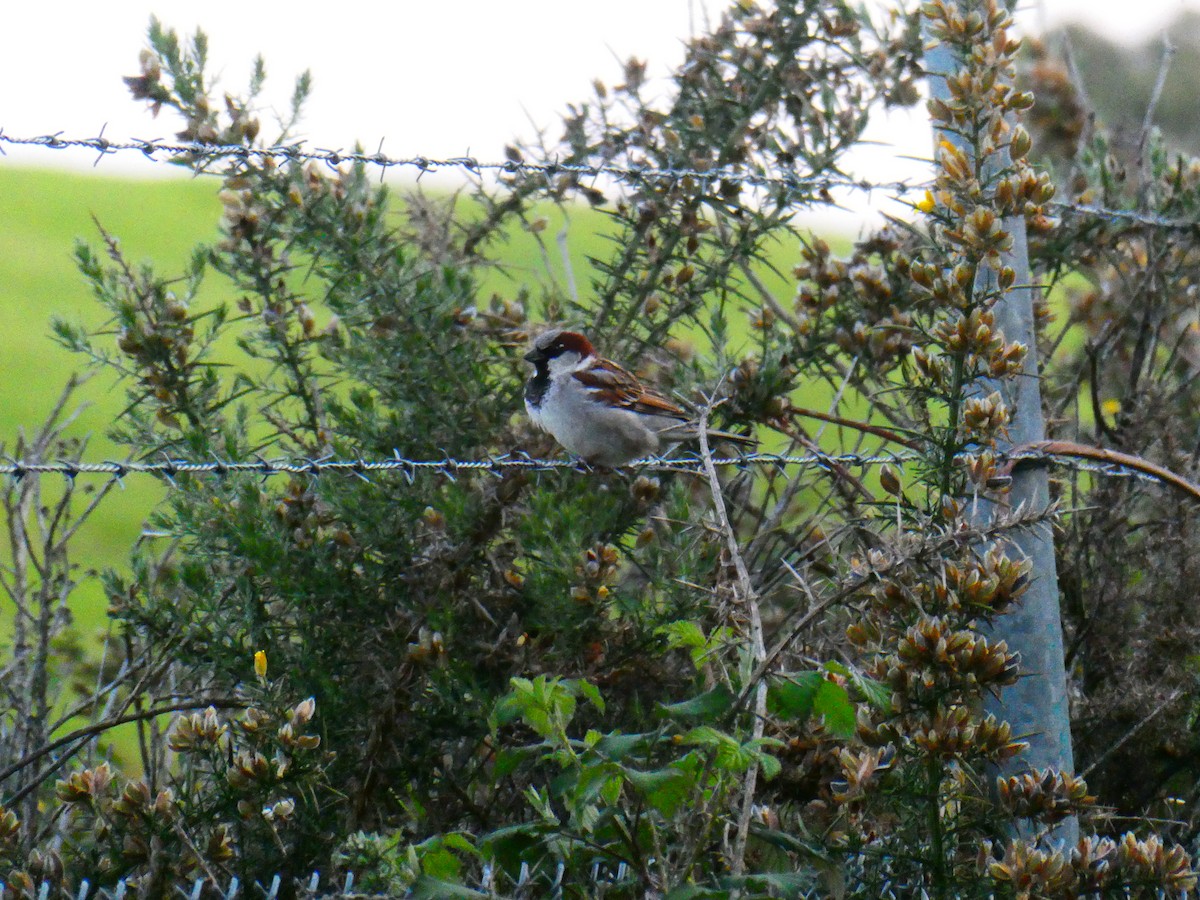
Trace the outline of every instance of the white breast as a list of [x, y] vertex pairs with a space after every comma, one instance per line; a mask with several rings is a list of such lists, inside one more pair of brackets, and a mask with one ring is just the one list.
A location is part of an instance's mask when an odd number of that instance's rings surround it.
[[611, 408], [592, 399], [587, 388], [566, 374], [553, 378], [539, 409], [528, 408], [532, 421], [550, 434], [567, 450], [595, 465], [616, 466], [657, 452], [659, 445], [656, 417], [646, 417], [627, 410]]

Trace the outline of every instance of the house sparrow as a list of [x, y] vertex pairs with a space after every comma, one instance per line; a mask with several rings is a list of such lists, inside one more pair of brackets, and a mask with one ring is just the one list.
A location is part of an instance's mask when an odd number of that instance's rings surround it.
[[[524, 358], [535, 365], [535, 372], [525, 386], [525, 406], [534, 424], [551, 434], [563, 447], [595, 466], [615, 467], [657, 452], [662, 445], [699, 437], [695, 418], [662, 395], [644, 386], [636, 377], [618, 365], [599, 356], [586, 337], [576, 332], [553, 330], [540, 335]], [[752, 438], [709, 429], [710, 437], [753, 445]]]

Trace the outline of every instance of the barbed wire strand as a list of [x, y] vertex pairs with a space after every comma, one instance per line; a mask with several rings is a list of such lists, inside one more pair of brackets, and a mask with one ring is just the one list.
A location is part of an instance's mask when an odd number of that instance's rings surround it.
[[1061, 213], [1074, 213], [1079, 215], [1116, 221], [1126, 221], [1141, 225], [1169, 230], [1190, 231], [1200, 231], [1200, 219], [1180, 219], [1132, 210], [1120, 210], [1089, 204], [1076, 204], [1063, 201], [1052, 201], [1046, 205]]
[[[104, 137], [64, 137], [62, 133], [23, 137], [9, 135], [0, 127], [0, 155], [4, 145], [37, 147], [59, 150], [75, 148], [96, 151], [98, 160], [118, 152], [137, 152], [155, 162], [231, 159], [283, 162], [319, 162], [334, 168], [347, 162], [390, 168], [412, 168], [423, 174], [452, 168], [476, 174], [536, 174], [548, 177], [565, 175], [583, 178], [605, 176], [632, 183], [692, 179], [703, 184], [718, 182], [742, 184], [753, 187], [771, 187], [808, 196], [840, 188], [869, 192], [882, 191], [904, 194], [928, 189], [931, 183], [904, 180], [877, 182], [845, 176], [808, 176], [781, 170], [776, 175], [729, 167], [706, 169], [556, 162], [484, 161], [472, 156], [437, 158], [423, 156], [391, 157], [381, 152], [372, 153], [305, 147], [304, 142], [258, 147], [132, 138], [121, 142]], [[1172, 230], [1200, 230], [1200, 220], [1169, 217], [1141, 211], [1051, 200], [1046, 206], [1053, 211]]]
[[360, 163], [385, 168], [412, 168], [423, 174], [445, 169], [455, 169], [477, 174], [490, 171], [498, 174], [535, 174], [550, 177], [565, 175], [585, 178], [606, 175], [627, 182], [695, 180], [702, 183], [717, 182], [737, 183], [757, 187], [776, 187], [793, 191], [820, 191], [837, 188], [907, 192], [926, 187], [906, 181], [874, 182], [842, 176], [810, 176], [779, 170], [781, 174], [770, 175], [748, 169], [725, 167], [704, 170], [695, 168], [558, 162], [486, 161], [470, 156], [437, 158], [423, 156], [390, 157], [380, 152], [348, 151], [316, 148], [305, 149], [303, 142], [259, 147], [136, 139], [117, 141], [102, 137], [63, 137], [61, 133], [28, 137], [11, 136], [0, 127], [0, 144], [39, 147], [61, 150], [74, 148], [96, 151], [99, 159], [117, 152], [136, 151], [156, 162], [184, 159], [230, 159], [281, 162], [319, 162], [335, 168], [344, 163]]
[[[417, 476], [429, 474], [455, 480], [460, 474], [481, 473], [499, 476], [511, 471], [544, 472], [568, 470], [587, 475], [599, 471], [581, 460], [534, 458], [521, 453], [476, 460], [462, 460], [449, 457], [420, 460], [407, 458], [396, 452], [391, 458], [369, 460], [364, 459], [310, 458], [199, 461], [174, 458], [157, 460], [80, 462], [67, 460], [39, 461], [6, 460], [0, 463], [0, 475], [18, 479], [34, 475], [61, 475], [71, 480], [82, 475], [106, 475], [119, 481], [130, 475], [154, 475], [174, 484], [178, 475], [225, 477], [237, 474], [250, 474], [266, 477], [281, 475], [318, 477], [329, 474], [353, 475], [369, 482], [371, 474], [398, 473], [411, 483]], [[843, 468], [867, 469], [882, 465], [903, 466], [921, 459], [913, 451], [875, 454], [818, 454], [795, 455], [759, 453], [713, 458], [713, 464], [720, 468], [745, 468], [753, 466]], [[1161, 483], [1162, 479], [1119, 463], [1086, 460], [1035, 450], [996, 455], [999, 461], [1039, 463], [1111, 477], [1127, 477]], [[642, 472], [672, 472], [697, 474], [703, 471], [703, 460], [692, 456], [669, 459], [650, 457], [628, 463], [626, 469]], [[960, 454], [960, 461], [970, 460], [970, 454]]]

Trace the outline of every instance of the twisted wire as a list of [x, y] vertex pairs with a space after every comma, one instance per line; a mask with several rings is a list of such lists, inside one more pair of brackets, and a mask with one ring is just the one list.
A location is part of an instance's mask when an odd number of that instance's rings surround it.
[[549, 177], [564, 175], [588, 178], [607, 176], [633, 183], [651, 181], [677, 182], [687, 178], [705, 185], [715, 182], [735, 183], [755, 187], [774, 187], [793, 192], [817, 192], [834, 188], [907, 192], [918, 187], [906, 181], [876, 182], [840, 176], [808, 176], [784, 170], [769, 174], [728, 166], [705, 170], [695, 168], [560, 162], [488, 161], [466, 156], [439, 159], [425, 156], [391, 157], [380, 152], [372, 153], [317, 148], [307, 149], [302, 142], [258, 147], [242, 145], [221, 145], [186, 141], [172, 142], [138, 139], [119, 141], [102, 137], [63, 137], [61, 133], [27, 137], [8, 135], [0, 127], [0, 145], [33, 146], [51, 149], [86, 149], [98, 152], [97, 162], [105, 156], [124, 151], [136, 151], [156, 162], [181, 159], [214, 161], [220, 159], [265, 162], [321, 162], [333, 168], [348, 162], [388, 168], [410, 168], [423, 174], [445, 169], [456, 169], [472, 173], [533, 174]]
[[[330, 458], [227, 460], [202, 461], [172, 458], [158, 460], [77, 462], [64, 460], [40, 461], [7, 460], [0, 463], [0, 475], [18, 478], [40, 474], [60, 474], [70, 478], [90, 474], [100, 474], [120, 478], [136, 474], [150, 474], [172, 479], [180, 475], [207, 475], [222, 477], [237, 474], [253, 474], [261, 476], [347, 474], [363, 477], [376, 473], [397, 472], [411, 479], [420, 474], [437, 474], [448, 478], [475, 471], [498, 475], [511, 470], [538, 472], [565, 470], [588, 473], [596, 470], [585, 462], [574, 459], [544, 459], [518, 454], [463, 461], [452, 457], [419, 460], [407, 458], [397, 453], [389, 458], [371, 460]], [[867, 467], [886, 463], [902, 465], [916, 458], [914, 454], [906, 453], [868, 455], [846, 454], [833, 455], [811, 454], [802, 456], [766, 453], [752, 453], [744, 455], [714, 458], [712, 463], [719, 467], [774, 465]], [[699, 471], [703, 464], [698, 457], [669, 458], [648, 457], [628, 463], [625, 468], [640, 471]]]
[[1053, 201], [1046, 205], [1052, 209], [1062, 212], [1068, 212], [1115, 222], [1130, 222], [1142, 225], [1170, 230], [1191, 231], [1200, 231], [1200, 219], [1180, 219], [1132, 210], [1120, 210], [1089, 204], [1077, 204], [1060, 201]]
[[[599, 471], [578, 459], [545, 459], [516, 454], [472, 460], [450, 458], [413, 460], [397, 453], [385, 459], [290, 458], [204, 461], [174, 458], [140, 461], [44, 461], [6, 460], [0, 463], [0, 475], [18, 479], [33, 475], [52, 474], [72, 479], [85, 475], [105, 475], [119, 480], [131, 475], [153, 475], [173, 483], [178, 475], [225, 477], [242, 473], [267, 477], [279, 475], [316, 477], [335, 474], [350, 475], [369, 481], [372, 475], [396, 472], [411, 482], [419, 475], [435, 475], [453, 480], [462, 474], [481, 473], [499, 476], [512, 471], [540, 472], [569, 471], [587, 475]], [[758, 466], [864, 470], [885, 464], [901, 467], [921, 459], [912, 451], [872, 454], [812, 454], [798, 455], [762, 453], [714, 457], [713, 464], [720, 468], [744, 468]], [[997, 455], [998, 461], [1029, 461], [1111, 477], [1130, 477], [1148, 481], [1159, 481], [1153, 475], [1112, 462], [1102, 462], [1065, 457], [1041, 451], [1030, 450]], [[624, 469], [640, 472], [663, 472], [698, 473], [703, 470], [703, 459], [694, 456], [671, 458], [648, 457], [627, 464]], [[960, 454], [961, 461], [971, 458], [969, 454]]]
[[[805, 176], [793, 171], [779, 170], [773, 174], [729, 167], [704, 170], [694, 168], [560, 162], [486, 161], [470, 156], [436, 158], [423, 156], [391, 157], [381, 152], [374, 153], [305, 147], [303, 142], [258, 147], [133, 138], [121, 141], [103, 137], [64, 137], [62, 133], [22, 137], [7, 134], [0, 127], [0, 155], [4, 145], [29, 146], [60, 150], [73, 148], [95, 151], [99, 160], [117, 152], [137, 152], [153, 161], [234, 159], [263, 162], [321, 162], [333, 168], [347, 162], [381, 167], [415, 169], [419, 175], [451, 169], [477, 174], [535, 174], [549, 178], [563, 175], [585, 178], [607, 176], [627, 183], [695, 181], [706, 186], [718, 181], [811, 196], [827, 190], [842, 188], [867, 192], [886, 191], [901, 195], [928, 188], [928, 183], [899, 180], [875, 182], [843, 176]], [[1166, 216], [1140, 211], [1052, 200], [1045, 206], [1059, 214], [1068, 213], [1120, 223], [1130, 223], [1169, 230], [1200, 231], [1200, 220]]]

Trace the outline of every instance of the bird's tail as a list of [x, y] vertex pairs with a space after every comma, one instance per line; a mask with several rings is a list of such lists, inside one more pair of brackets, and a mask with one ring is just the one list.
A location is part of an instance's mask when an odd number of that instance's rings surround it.
[[[687, 423], [667, 428], [659, 432], [660, 438], [667, 441], [677, 440], [698, 440], [698, 429], [695, 423]], [[707, 429], [707, 435], [710, 440], [728, 441], [743, 446], [756, 446], [758, 443], [757, 439], [751, 436], [713, 429]]]
[[756, 438], [752, 436], [717, 430], [709, 429], [707, 433], [709, 438], [714, 439], [728, 441], [743, 446], [757, 446], [758, 442]]

